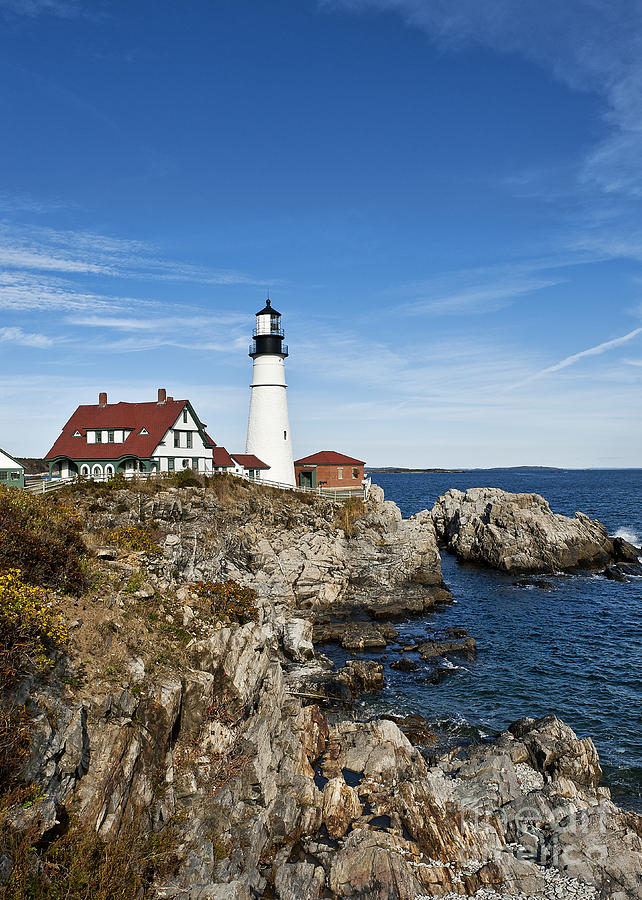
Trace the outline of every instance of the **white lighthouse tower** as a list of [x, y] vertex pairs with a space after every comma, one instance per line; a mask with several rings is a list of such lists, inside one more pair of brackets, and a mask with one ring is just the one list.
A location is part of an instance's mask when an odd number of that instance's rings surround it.
[[268, 298], [265, 307], [256, 314], [256, 326], [249, 352], [253, 360], [253, 376], [251, 386], [250, 406], [246, 448], [246, 453], [255, 455], [271, 467], [266, 478], [287, 485], [296, 486], [287, 403], [284, 359], [288, 356], [288, 346], [283, 344], [284, 334], [281, 325], [281, 315], [273, 309]]

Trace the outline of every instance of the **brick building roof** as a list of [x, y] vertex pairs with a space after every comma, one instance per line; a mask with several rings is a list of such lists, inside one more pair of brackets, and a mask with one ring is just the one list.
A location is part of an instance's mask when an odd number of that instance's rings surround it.
[[302, 465], [365, 465], [365, 462], [334, 451], [320, 451], [306, 457], [294, 461], [295, 466]]

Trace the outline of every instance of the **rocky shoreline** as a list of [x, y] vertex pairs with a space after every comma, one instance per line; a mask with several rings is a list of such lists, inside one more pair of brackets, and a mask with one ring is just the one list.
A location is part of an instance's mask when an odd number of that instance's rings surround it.
[[[396, 637], [395, 621], [435, 609], [452, 599], [441, 573], [440, 545], [463, 560], [521, 574], [588, 568], [637, 572], [638, 551], [587, 518], [555, 516], [541, 497], [486, 490], [446, 493], [433, 507], [406, 520], [375, 486], [368, 504], [343, 522], [337, 505], [319, 499], [313, 502], [239, 483], [231, 502], [210, 488], [78, 492], [63, 499], [83, 518], [86, 540], [94, 549], [97, 587], [86, 596], [67, 601], [74, 642], [48, 681], [32, 680], [19, 688], [29, 704], [36, 731], [22, 778], [38, 787], [37, 801], [6, 808], [2, 825], [18, 835], [29, 833], [40, 853], [75, 821], [83, 823], [108, 845], [117, 845], [133, 829], [171, 848], [171, 866], [151, 872], [139, 896], [217, 900], [351, 898], [542, 897], [629, 900], [642, 896], [642, 818], [615, 806], [603, 785], [596, 748], [554, 717], [519, 720], [494, 741], [437, 755], [430, 751], [430, 733], [419, 716], [358, 721], [351, 698], [382, 688], [384, 672], [377, 661], [350, 658], [338, 672], [318, 648], [330, 640], [351, 653], [384, 646]], [[256, 617], [244, 622], [206, 616], [197, 585], [230, 581], [256, 593]], [[452, 654], [475, 654], [474, 637], [460, 631], [400, 649], [399, 667]], [[109, 542], [105, 536], [145, 524], [156, 539], [151, 550], [127, 551]], [[15, 860], [7, 851], [0, 860], [0, 875], [9, 889]], [[49, 876], [35, 854], [34, 871]]]

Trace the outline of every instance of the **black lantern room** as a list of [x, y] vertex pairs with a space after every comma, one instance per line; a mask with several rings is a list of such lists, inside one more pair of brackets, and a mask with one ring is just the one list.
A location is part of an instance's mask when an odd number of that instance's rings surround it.
[[256, 314], [256, 326], [253, 332], [253, 340], [249, 350], [249, 355], [254, 358], [260, 355], [279, 355], [283, 357], [288, 357], [288, 346], [283, 344], [284, 334], [281, 325], [281, 314], [272, 307], [270, 299], [267, 299], [265, 307]]

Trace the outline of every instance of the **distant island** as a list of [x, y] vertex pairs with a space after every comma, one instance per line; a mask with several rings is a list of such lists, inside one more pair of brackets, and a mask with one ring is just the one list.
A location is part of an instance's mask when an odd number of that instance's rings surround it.
[[365, 471], [371, 474], [433, 474], [462, 473], [469, 470], [460, 469], [426, 468], [415, 469], [399, 467], [366, 467]]
[[455, 469], [447, 468], [409, 468], [390, 466], [392, 467], [366, 467], [364, 470], [370, 474], [446, 474], [491, 471], [527, 471], [531, 470], [546, 471], [562, 471], [561, 467], [543, 466], [535, 466], [524, 465], [518, 466], [479, 467], [464, 469], [460, 468]]

